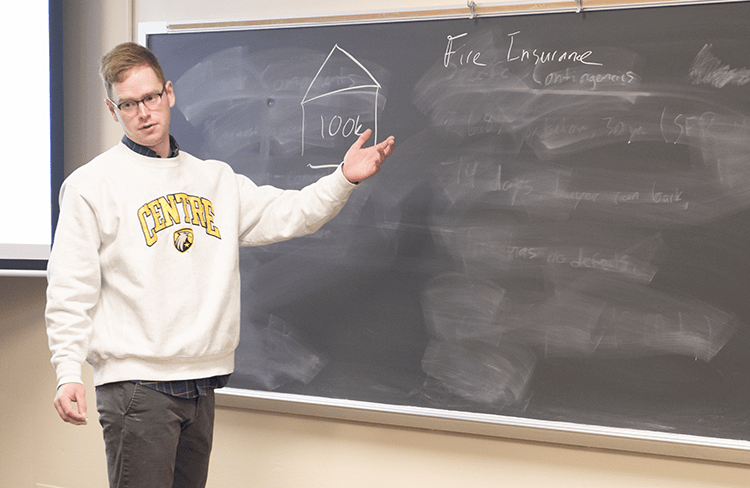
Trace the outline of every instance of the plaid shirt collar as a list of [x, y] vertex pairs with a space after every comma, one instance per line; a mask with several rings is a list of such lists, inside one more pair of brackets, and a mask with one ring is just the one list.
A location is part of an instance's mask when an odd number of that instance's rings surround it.
[[[156, 158], [161, 158], [156, 152], [149, 148], [141, 145], [128, 138], [127, 135], [123, 135], [122, 143], [135, 152], [144, 156]], [[176, 157], [179, 153], [179, 146], [174, 137], [170, 134], [170, 151], [168, 158]]]

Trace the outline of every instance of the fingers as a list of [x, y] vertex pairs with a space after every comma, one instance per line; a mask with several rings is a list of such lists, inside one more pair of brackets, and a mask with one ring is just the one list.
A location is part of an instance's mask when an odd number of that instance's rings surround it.
[[372, 130], [368, 128], [364, 131], [352, 145], [351, 148], [354, 149], [360, 149], [369, 139], [372, 133]]
[[[358, 138], [355, 142], [351, 145], [350, 150], [357, 150], [361, 149], [371, 136], [373, 131], [368, 128]], [[387, 139], [378, 144], [373, 147], [379, 152], [387, 151], [386, 156], [392, 152], [394, 143], [394, 136], [389, 136]]]
[[61, 419], [74, 425], [87, 425], [87, 419], [86, 414], [75, 410], [75, 409], [70, 401], [61, 400], [55, 403], [55, 407]]
[[377, 166], [379, 170], [379, 168], [391, 154], [394, 148], [394, 142], [395, 140], [393, 136], [390, 136], [389, 138], [376, 145], [374, 148], [376, 151], [378, 156], [374, 162]]
[[[73, 418], [85, 424], [87, 423], [87, 407], [85, 395], [84, 391], [83, 394], [77, 398], [76, 402], [77, 404], [78, 415]], [[75, 411], [72, 412], [75, 414]]]
[[[61, 419], [75, 425], [84, 425], [87, 423], [85, 389], [83, 385], [75, 383], [70, 383], [59, 386], [55, 399], [54, 405]], [[73, 406], [73, 402], [77, 405], [77, 409]]]
[[360, 182], [377, 173], [385, 160], [393, 151], [395, 142], [395, 138], [390, 136], [382, 142], [363, 149], [362, 145], [371, 137], [372, 129], [367, 129], [352, 145], [345, 155], [343, 168], [344, 176], [351, 182], [356, 183]]
[[370, 159], [371, 163], [376, 167], [376, 172], [385, 161], [388, 156], [392, 153], [394, 145], [395, 138], [391, 135], [389, 138], [374, 146], [373, 147], [374, 153], [369, 153], [373, 156]]
[[395, 139], [394, 136], [390, 136], [390, 137], [383, 141], [377, 145], [378, 152], [383, 156], [383, 160], [389, 156], [393, 151], [395, 143]]

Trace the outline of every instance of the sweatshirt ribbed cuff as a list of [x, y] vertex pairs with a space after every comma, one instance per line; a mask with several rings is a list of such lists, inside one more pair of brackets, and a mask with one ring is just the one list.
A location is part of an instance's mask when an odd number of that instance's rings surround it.
[[79, 383], [83, 384], [82, 377], [82, 364], [75, 361], [65, 361], [60, 363], [56, 366], [57, 380], [57, 387], [58, 387], [66, 383]]

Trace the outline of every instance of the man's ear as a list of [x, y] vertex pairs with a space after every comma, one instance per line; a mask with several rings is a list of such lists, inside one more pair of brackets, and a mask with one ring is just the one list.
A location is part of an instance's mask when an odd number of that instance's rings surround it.
[[173, 88], [173, 85], [171, 81], [167, 81], [165, 85], [165, 89], [170, 108], [172, 108], [175, 104], [176, 99]]
[[105, 99], [105, 103], [113, 117], [116, 122], [120, 122], [118, 117], [117, 112], [115, 107], [111, 101], [107, 99]]

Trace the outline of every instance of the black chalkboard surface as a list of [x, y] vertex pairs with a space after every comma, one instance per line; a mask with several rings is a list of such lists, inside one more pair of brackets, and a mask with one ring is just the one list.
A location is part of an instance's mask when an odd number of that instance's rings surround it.
[[750, 441], [750, 11], [749, 2], [562, 13], [154, 34], [147, 37], [177, 95], [171, 128], [182, 149], [197, 156], [223, 160], [258, 183], [298, 189], [332, 170], [359, 133], [372, 127], [378, 140], [395, 134], [397, 149], [379, 175], [361, 184], [341, 214], [313, 236], [264, 247], [242, 249], [242, 335], [231, 388], [477, 414]]

